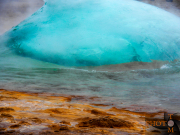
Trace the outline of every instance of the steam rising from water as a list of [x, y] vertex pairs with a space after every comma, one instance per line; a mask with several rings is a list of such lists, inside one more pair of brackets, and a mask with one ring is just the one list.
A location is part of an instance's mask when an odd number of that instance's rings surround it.
[[176, 15], [180, 17], [180, 1], [178, 0], [173, 0], [172, 2], [168, 2], [168, 0], [153, 0], [155, 1], [149, 0], [138, 0], [152, 5], [153, 5], [161, 8]]
[[43, 0], [0, 0], [0, 35], [2, 34], [13, 27], [14, 26], [18, 25], [21, 21], [25, 20], [26, 18], [30, 16], [40, 8], [42, 7], [44, 3]]

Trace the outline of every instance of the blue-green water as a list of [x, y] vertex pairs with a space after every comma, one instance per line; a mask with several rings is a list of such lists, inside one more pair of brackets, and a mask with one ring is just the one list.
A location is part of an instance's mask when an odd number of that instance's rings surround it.
[[[0, 59], [1, 57], [0, 66], [0, 88], [4, 89], [13, 90], [29, 91], [40, 92], [47, 92], [67, 94], [74, 95], [78, 95], [93, 96], [104, 97], [107, 101], [105, 102], [112, 102], [120, 107], [126, 107], [130, 105], [143, 105], [159, 107], [165, 109], [169, 109], [172, 111], [179, 111], [180, 95], [180, 63], [175, 63], [171, 64], [162, 66], [161, 69], [142, 69], [136, 70], [120, 71], [121, 69], [117, 72], [116, 71], [112, 72], [113, 70], [113, 65], [111, 68], [111, 72], [105, 72], [105, 68], [103, 68], [103, 71], [96, 71], [96, 68], [92, 70], [71, 68], [65, 67], [28, 58], [15, 55], [6, 55], [1, 52]], [[114, 65], [116, 70], [117, 65]]]
[[161, 9], [156, 7], [132, 0], [74, 0], [46, 0], [44, 6], [31, 16], [9, 31], [4, 34], [1, 39], [1, 43], [4, 44], [14, 50], [17, 54], [45, 61], [67, 66], [95, 66], [117, 64], [137, 61], [150, 62], [153, 60], [166, 60], [171, 61], [180, 58], [180, 18]]
[[[0, 37], [0, 88], [4, 89], [13, 90], [45, 92], [59, 93], [75, 95], [82, 95], [104, 97], [110, 102], [123, 103], [119, 106], [139, 105], [143, 105], [160, 107], [174, 111], [180, 111], [179, 107], [180, 99], [180, 63], [175, 59], [179, 59], [180, 54], [179, 44], [180, 46], [180, 19], [177, 17], [158, 8], [130, 0], [125, 2], [113, 0], [97, 1], [79, 0], [73, 1], [69, 0], [65, 2], [60, 0], [48, 0], [44, 6], [29, 18], [10, 30]], [[160, 60], [154, 62], [151, 60]]]

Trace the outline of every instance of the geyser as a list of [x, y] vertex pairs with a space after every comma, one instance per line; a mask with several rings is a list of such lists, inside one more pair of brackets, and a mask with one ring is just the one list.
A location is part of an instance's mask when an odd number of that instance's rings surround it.
[[4, 34], [0, 39], [1, 45], [3, 44], [13, 49], [17, 54], [46, 61], [68, 66], [93, 66], [115, 64], [137, 61], [150, 62], [153, 60], [171, 61], [180, 57], [180, 18], [177, 17], [167, 12], [156, 7], [132, 0], [46, 0], [44, 6], [31, 16], [9, 31]]

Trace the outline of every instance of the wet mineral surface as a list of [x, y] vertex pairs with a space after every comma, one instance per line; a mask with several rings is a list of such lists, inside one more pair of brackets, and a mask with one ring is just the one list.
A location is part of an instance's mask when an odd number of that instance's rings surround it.
[[145, 117], [149, 117], [153, 118], [158, 117], [163, 117], [164, 110], [157, 108], [136, 105], [125, 108], [117, 108], [115, 105], [106, 103], [105, 105], [97, 101], [101, 101], [101, 98], [97, 97], [78, 96], [72, 95], [67, 95], [48, 93], [30, 93], [15, 91], [0, 90], [0, 134], [7, 135], [57, 135], [62, 134], [66, 135], [77, 134], [85, 135], [92, 134], [101, 134], [106, 135], [123, 134], [121, 135], [131, 134], [135, 135], [142, 134], [152, 135], [159, 134], [161, 131], [146, 127]]

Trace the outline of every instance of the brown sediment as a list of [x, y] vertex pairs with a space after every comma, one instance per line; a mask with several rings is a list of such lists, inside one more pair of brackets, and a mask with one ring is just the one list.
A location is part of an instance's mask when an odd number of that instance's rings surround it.
[[67, 125], [63, 125], [56, 124], [48, 126], [55, 132], [59, 132], [61, 130], [68, 130], [69, 129]]
[[104, 116], [102, 115], [106, 116], [110, 116], [114, 114], [110, 114], [100, 110], [96, 109], [91, 109], [93, 110], [85, 110], [85, 111], [95, 115], [99, 115]]
[[[135, 70], [142, 69], [158, 69], [162, 67], [163, 65], [168, 64], [168, 61], [164, 61], [152, 60], [152, 62], [138, 62], [138, 61], [127, 63], [107, 65], [90, 67], [84, 67], [82, 68], [85, 69], [91, 70], [102, 71], [114, 72], [125, 71]], [[78, 67], [81, 69], [82, 67]]]
[[62, 124], [71, 125], [70, 122], [64, 121], [59, 122]]
[[77, 125], [80, 127], [99, 127], [114, 128], [119, 128], [123, 127], [130, 128], [134, 126], [133, 123], [123, 120], [114, 118], [106, 117], [100, 117], [102, 118], [97, 118], [88, 120], [80, 123]]
[[12, 97], [0, 96], [0, 101], [7, 100], [5, 101], [10, 100], [14, 100], [18, 98]]
[[[103, 104], [99, 104], [91, 103], [90, 105], [96, 106], [100, 106], [105, 107], [110, 105]], [[114, 104], [109, 104], [112, 105]]]
[[1, 118], [13, 118], [13, 116], [9, 114], [3, 113], [0, 115]]
[[42, 122], [42, 120], [36, 117], [32, 118], [29, 118], [29, 120], [35, 123], [41, 124]]
[[9, 112], [14, 111], [14, 109], [7, 107], [0, 107], [0, 112]]
[[[152, 113], [131, 111], [131, 110], [127, 108], [123, 108], [125, 109], [113, 107], [111, 103], [104, 105], [100, 103], [93, 104], [93, 100], [94, 101], [102, 100], [98, 97], [88, 97], [82, 96], [66, 95], [56, 94], [56, 95], [48, 93], [37, 93], [10, 91], [4, 90], [0, 90], [0, 95], [3, 99], [0, 103], [0, 134], [19, 134], [17, 135], [26, 134], [43, 134], [51, 135], [56, 134], [64, 134], [68, 135], [75, 134], [109, 134], [107, 135], [116, 134], [132, 134], [130, 133], [145, 134], [145, 117], [154, 117], [163, 113], [161, 112], [156, 112]], [[135, 105], [134, 108], [138, 108]]]
[[11, 125], [10, 128], [14, 128], [12, 129], [17, 128], [21, 127], [21, 124], [13, 124], [15, 125]]
[[3, 131], [7, 130], [5, 129], [7, 128], [0, 128], [0, 132]]
[[30, 123], [23, 121], [21, 121], [17, 124], [22, 125], [27, 125], [25, 126], [32, 125]]

